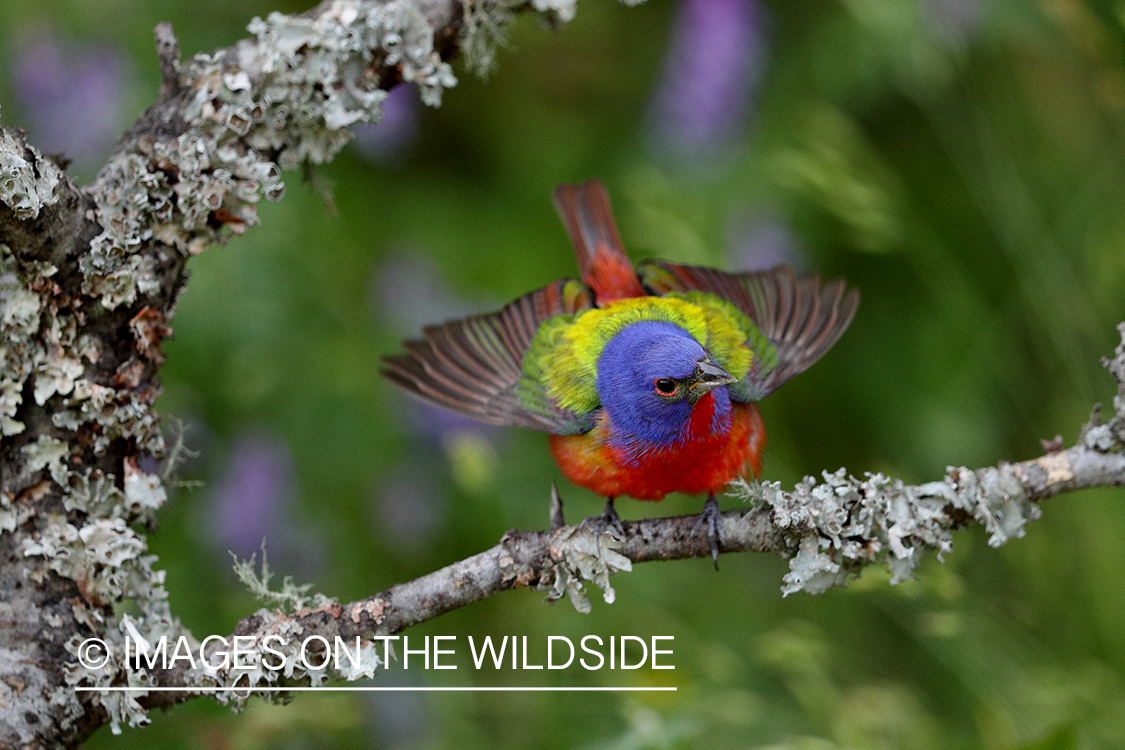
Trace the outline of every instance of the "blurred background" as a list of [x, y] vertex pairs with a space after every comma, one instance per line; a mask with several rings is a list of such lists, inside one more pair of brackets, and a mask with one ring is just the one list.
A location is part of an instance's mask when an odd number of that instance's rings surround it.
[[[182, 420], [188, 446], [200, 452], [181, 472], [203, 486], [175, 492], [150, 544], [166, 568], [175, 611], [197, 636], [226, 633], [257, 605], [232, 576], [229, 551], [245, 558], [265, 543], [272, 568], [347, 602], [491, 547], [508, 528], [545, 528], [550, 481], [560, 478], [541, 434], [481, 427], [416, 405], [378, 378], [379, 358], [427, 323], [490, 309], [576, 269], [549, 196], [556, 183], [598, 176], [608, 185], [630, 253], [740, 270], [784, 264], [848, 279], [864, 296], [852, 328], [827, 357], [762, 404], [770, 438], [763, 477], [788, 484], [821, 470], [883, 471], [916, 483], [940, 478], [947, 465], [983, 466], [1040, 455], [1042, 438], [1073, 440], [1095, 401], [1111, 399], [1114, 385], [1098, 359], [1111, 353], [1125, 312], [1125, 3], [1108, 0], [678, 0], [626, 8], [611, 0], [587, 0], [560, 33], [519, 17], [488, 81], [464, 71], [438, 111], [422, 107], [410, 87], [395, 89], [382, 124], [357, 129], [354, 143], [309, 180], [290, 172], [283, 202], [261, 205], [262, 226], [192, 260], [192, 279], [177, 309], [160, 404], [167, 430]], [[915, 580], [891, 588], [880, 570], [824, 596], [779, 595], [786, 562], [768, 555], [723, 556], [718, 575], [706, 560], [644, 565], [614, 580], [619, 599], [584, 616], [531, 590], [506, 593], [410, 630], [411, 635], [498, 636], [674, 636], [674, 671], [477, 671], [463, 652], [459, 671], [389, 670], [374, 685], [677, 685], [675, 694], [412, 693], [303, 695], [288, 708], [254, 702], [240, 715], [202, 699], [154, 717], [152, 727], [95, 735], [89, 748], [664, 748], [1117, 748], [1125, 746], [1125, 490], [1100, 490], [1053, 498], [1023, 539], [993, 550], [978, 527], [957, 534], [952, 555], [923, 563]], [[74, 159], [70, 174], [87, 181], [159, 87], [152, 26], [171, 20], [186, 56], [236, 42], [252, 16], [305, 10], [297, 0], [8, 0], [0, 6], [1, 121], [28, 130], [31, 142]], [[700, 500], [673, 496], [658, 505], [619, 502], [623, 518], [698, 512]], [[601, 499], [564, 485], [569, 520], [601, 512]]]

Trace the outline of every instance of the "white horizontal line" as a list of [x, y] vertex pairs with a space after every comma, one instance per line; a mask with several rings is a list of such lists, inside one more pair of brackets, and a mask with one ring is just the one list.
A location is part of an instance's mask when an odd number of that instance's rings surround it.
[[437, 687], [431, 686], [337, 686], [315, 687], [304, 686], [294, 687], [265, 686], [259, 687], [150, 687], [106, 686], [102, 687], [76, 686], [75, 692], [125, 692], [129, 691], [160, 692], [184, 692], [207, 693], [232, 691], [239, 692], [302, 692], [325, 691], [348, 692], [439, 692], [443, 691], [458, 692], [652, 692], [677, 691], [677, 687], [629, 687], [621, 686], [599, 687], [551, 687], [529, 686], [510, 687], [490, 686]]

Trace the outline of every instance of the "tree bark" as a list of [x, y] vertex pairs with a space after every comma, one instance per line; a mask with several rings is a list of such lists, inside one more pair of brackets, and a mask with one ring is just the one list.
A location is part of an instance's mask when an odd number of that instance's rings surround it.
[[158, 99], [123, 137], [112, 157], [91, 183], [79, 189], [17, 129], [0, 129], [0, 368], [0, 593], [0, 747], [74, 745], [106, 721], [143, 721], [144, 713], [131, 698], [75, 694], [72, 682], [113, 680], [109, 666], [97, 678], [73, 668], [76, 645], [82, 638], [121, 630], [111, 608], [116, 601], [135, 599], [143, 611], [139, 626], [147, 633], [181, 633], [141, 531], [165, 498], [161, 476], [141, 469], [146, 456], [163, 457], [165, 449], [152, 404], [160, 390], [155, 376], [164, 358], [160, 347], [184, 284], [187, 258], [257, 223], [255, 203], [283, 196], [282, 169], [329, 160], [347, 141], [349, 123], [377, 120], [385, 91], [403, 80], [412, 81], [431, 105], [456, 81], [447, 62], [459, 38], [461, 7], [457, 0], [326, 1], [302, 16], [271, 15], [250, 25], [253, 36], [222, 50], [181, 62], [172, 29], [163, 23], [155, 32], [163, 82]]
[[[200, 646], [175, 618], [143, 531], [165, 499], [164, 477], [171, 464], [152, 405], [160, 390], [156, 377], [189, 257], [257, 224], [256, 202], [282, 199], [282, 170], [329, 160], [346, 142], [350, 123], [377, 120], [386, 91], [401, 81], [412, 81], [431, 105], [456, 81], [446, 60], [467, 40], [462, 29], [494, 29], [481, 7], [448, 0], [327, 0], [305, 14], [254, 20], [249, 37], [226, 49], [182, 61], [170, 26], [155, 31], [162, 82], [159, 98], [130, 129], [92, 183], [79, 189], [16, 129], [0, 128], [0, 607], [0, 748], [74, 746], [102, 725], [147, 723], [149, 708], [183, 700], [192, 692], [156, 692], [151, 687], [221, 688], [219, 700], [241, 702], [250, 689], [371, 676], [381, 661], [370, 649], [363, 664], [349, 670], [310, 670], [299, 664], [292, 646], [302, 638], [388, 635], [505, 589], [534, 585], [588, 607], [582, 585], [591, 580], [611, 598], [610, 575], [636, 562], [708, 555], [709, 545], [691, 516], [626, 523], [619, 538], [559, 522], [552, 531], [510, 533], [491, 550], [350, 605], [284, 591], [291, 611], [264, 609], [244, 619], [232, 635], [280, 639], [285, 663], [270, 668], [257, 651], [256, 671], [164, 669], [126, 659], [125, 643], [171, 641]], [[770, 551], [791, 558], [784, 591], [823, 591], [875, 559], [888, 559], [897, 578], [909, 574], [925, 550], [947, 550], [953, 529], [973, 519], [987, 525], [996, 544], [1017, 535], [1039, 513], [1035, 501], [1065, 490], [1123, 483], [1124, 385], [1112, 421], [1089, 425], [1078, 445], [1028, 462], [974, 471], [954, 469], [941, 481], [913, 488], [879, 475], [854, 480], [840, 472], [800, 483], [792, 493], [767, 484], [745, 490], [755, 506], [723, 515], [723, 551]], [[573, 14], [573, 2], [545, 0], [533, 6], [564, 21]], [[95, 666], [82, 646], [95, 638], [108, 650], [106, 662]], [[1125, 382], [1125, 344], [1110, 365], [1119, 385]], [[114, 604], [133, 600], [140, 614], [115, 616]], [[164, 458], [166, 472], [145, 469], [149, 457]]]

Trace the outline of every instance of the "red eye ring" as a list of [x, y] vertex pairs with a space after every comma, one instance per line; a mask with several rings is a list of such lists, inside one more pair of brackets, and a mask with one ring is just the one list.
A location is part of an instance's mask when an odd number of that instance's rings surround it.
[[673, 379], [669, 378], [658, 378], [654, 380], [654, 386], [657, 394], [666, 397], [675, 396], [679, 389], [679, 383]]

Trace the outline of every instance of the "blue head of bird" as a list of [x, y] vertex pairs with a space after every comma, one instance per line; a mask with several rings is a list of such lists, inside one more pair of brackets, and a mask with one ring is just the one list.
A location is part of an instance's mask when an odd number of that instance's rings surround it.
[[694, 408], [708, 393], [712, 394], [711, 429], [729, 428], [731, 403], [725, 385], [736, 379], [713, 362], [704, 347], [684, 328], [667, 321], [641, 321], [627, 326], [611, 338], [597, 361], [597, 389], [600, 401], [612, 424], [611, 440], [631, 451], [645, 451], [672, 448], [687, 438], [688, 426]]

